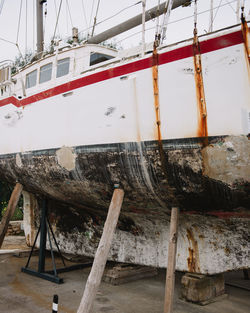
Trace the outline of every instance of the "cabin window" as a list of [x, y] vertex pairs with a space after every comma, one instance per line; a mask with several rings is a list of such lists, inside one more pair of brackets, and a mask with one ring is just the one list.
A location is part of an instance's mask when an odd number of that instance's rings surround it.
[[90, 66], [106, 61], [115, 57], [112, 56], [100, 53], [92, 53], [90, 57]]
[[68, 74], [69, 72], [69, 70], [70, 58], [64, 58], [66, 59], [58, 60], [57, 65], [57, 72], [56, 77], [61, 77]]
[[45, 65], [40, 68], [40, 74], [39, 83], [47, 82], [47, 81], [51, 80], [52, 72], [52, 63], [50, 63]]
[[26, 75], [26, 88], [30, 88], [36, 85], [37, 75], [37, 70], [35, 70]]

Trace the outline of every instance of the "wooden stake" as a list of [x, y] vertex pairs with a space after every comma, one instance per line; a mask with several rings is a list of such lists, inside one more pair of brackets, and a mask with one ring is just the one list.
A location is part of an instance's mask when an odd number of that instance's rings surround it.
[[102, 236], [98, 246], [93, 265], [87, 281], [82, 299], [79, 307], [77, 313], [90, 313], [92, 309], [94, 300], [100, 284], [106, 263], [112, 240], [113, 236], [118, 220], [123, 200], [124, 195], [124, 191], [120, 189], [115, 189], [113, 193], [112, 199], [109, 208], [108, 213], [104, 227]]
[[169, 244], [168, 253], [168, 260], [166, 278], [165, 296], [164, 307], [164, 313], [172, 313], [174, 296], [175, 278], [176, 253], [177, 241], [178, 234], [177, 229], [178, 231], [178, 226], [179, 208], [173, 207], [172, 210], [171, 214], [170, 229]]
[[19, 183], [17, 183], [12, 193], [9, 201], [8, 206], [4, 215], [2, 218], [0, 226], [0, 249], [2, 245], [2, 244], [6, 234], [8, 228], [9, 222], [12, 217], [14, 213], [19, 200], [23, 189], [23, 186]]

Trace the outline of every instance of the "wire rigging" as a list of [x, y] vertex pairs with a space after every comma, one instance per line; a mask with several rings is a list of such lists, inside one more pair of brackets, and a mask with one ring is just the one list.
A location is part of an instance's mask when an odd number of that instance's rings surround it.
[[27, 16], [28, 8], [27, 0], [26, 0], [25, 5], [25, 10], [26, 8], [25, 13], [25, 56], [27, 53], [27, 36], [28, 26], [27, 28], [28, 24], [27, 26], [28, 23], [27, 18], [28, 20]]
[[161, 42], [162, 44], [166, 37], [166, 34], [167, 28], [169, 21], [170, 15], [173, 3], [173, 0], [169, 0], [166, 4], [167, 8], [165, 6], [166, 10], [166, 13], [164, 14], [162, 26], [161, 33]]
[[19, 16], [18, 21], [18, 27], [17, 31], [16, 44], [18, 43], [19, 34], [20, 28], [21, 15], [22, 7], [22, 0], [20, 2]]
[[88, 24], [87, 20], [86, 13], [84, 5], [84, 0], [81, 1], [82, 5], [83, 13], [86, 25], [87, 30], [88, 28]]
[[89, 28], [91, 28], [91, 22], [93, 14], [94, 4], [95, 4], [95, 0], [92, 0], [92, 5], [90, 17], [89, 24]]
[[230, 3], [229, 4], [228, 0], [226, 0], [227, 3], [231, 8], [234, 13], [236, 13], [236, 9], [235, 11], [234, 9]]
[[214, 22], [217, 15], [218, 11], [221, 6], [222, 2], [222, 0], [220, 0], [219, 6], [218, 6], [216, 11], [214, 15], [213, 22]]
[[67, 6], [70, 19], [71, 23], [71, 27], [73, 28], [73, 23], [71, 14], [70, 9], [68, 2], [68, 0], [66, 0], [66, 2]]
[[[141, 3], [143, 1], [139, 1], [135, 3], [122, 9], [109, 17], [104, 19], [97, 23], [96, 22], [96, 26], [97, 26], [117, 16], [124, 11], [128, 9]], [[90, 30], [93, 27], [89, 26], [91, 27], [86, 27], [88, 28], [84, 29], [78, 33], [82, 33]]]
[[[56, 0], [54, 0], [55, 16], [56, 19], [57, 17], [57, 9]], [[57, 34], [60, 34], [59, 24], [57, 27]]]
[[158, 38], [159, 32], [159, 19], [160, 21], [159, 16], [160, 2], [162, 1], [158, 0], [158, 6], [157, 10], [156, 25], [155, 36], [155, 40], [156, 40], [160, 39]]
[[94, 18], [94, 22], [92, 32], [91, 37], [93, 37], [96, 24], [97, 20], [97, 16], [99, 8], [100, 2], [100, 0], [98, 0], [96, 12], [96, 14]]
[[54, 32], [52, 39], [51, 43], [52, 42], [53, 45], [55, 37], [58, 24], [60, 13], [61, 12], [62, 0], [60, 0], [60, 3], [57, 16], [56, 21]]
[[[189, 19], [194, 17], [194, 15], [190, 15], [176, 20], [174, 20], [168, 23], [171, 24], [178, 23], [178, 22]], [[141, 33], [141, 31], [138, 31], [116, 42], [118, 44], [125, 40], [126, 40]], [[197, 13], [197, 17], [198, 16], [202, 14], [206, 14], [204, 13], [210, 12], [210, 9], [209, 9]], [[146, 31], [148, 31], [156, 28], [155, 27], [154, 25], [153, 27], [147, 28]], [[227, 6], [228, 4], [226, 3], [222, 5], [219, 7]], [[213, 10], [216, 10], [219, 6], [215, 7], [214, 6]], [[229, 3], [233, 3], [237, 1], [238, 0], [234, 0]]]

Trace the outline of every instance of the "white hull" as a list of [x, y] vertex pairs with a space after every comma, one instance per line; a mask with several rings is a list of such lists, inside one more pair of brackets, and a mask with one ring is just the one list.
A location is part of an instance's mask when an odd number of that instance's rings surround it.
[[[30, 193], [48, 196], [51, 200], [51, 216], [62, 250], [79, 254], [93, 255], [100, 236], [101, 227], [90, 225], [88, 221], [104, 214], [108, 204], [114, 183], [119, 183], [125, 189], [125, 200], [121, 219], [123, 226], [117, 231], [109, 259], [162, 267], [166, 265], [169, 208], [177, 202], [182, 211], [177, 269], [181, 270], [213, 274], [232, 269], [249, 267], [249, 215], [250, 201], [248, 192], [250, 172], [249, 162], [250, 144], [248, 139], [250, 103], [249, 64], [247, 52], [240, 26], [200, 37], [200, 54], [202, 69], [198, 69], [192, 40], [159, 49], [157, 59], [150, 53], [143, 58], [136, 56], [123, 59], [115, 58], [103, 64], [88, 68], [90, 46], [67, 50], [55, 56], [48, 57], [28, 67], [16, 75], [17, 83], [8, 87], [0, 101], [0, 131], [3, 135], [0, 146], [0, 177], [11, 182], [19, 180]], [[47, 83], [37, 85], [24, 91], [20, 78], [49, 62], [53, 63], [52, 79]], [[69, 74], [62, 79], [55, 78], [55, 66], [62, 55], [71, 59]], [[64, 215], [61, 205], [70, 211], [81, 210], [83, 228], [77, 224], [78, 215], [71, 215], [76, 226], [68, 227], [71, 218]], [[30, 198], [26, 196], [26, 217], [31, 217]], [[35, 230], [26, 225], [26, 235], [31, 239]], [[227, 215], [228, 221], [220, 220], [223, 214]], [[202, 99], [199, 93], [204, 93]]]

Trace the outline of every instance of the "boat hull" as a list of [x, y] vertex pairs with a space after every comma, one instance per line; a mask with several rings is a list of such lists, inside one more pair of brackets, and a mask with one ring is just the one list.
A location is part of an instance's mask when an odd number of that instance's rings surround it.
[[[249, 212], [250, 207], [249, 188], [250, 169], [248, 159], [250, 154], [249, 129], [248, 123], [250, 107], [249, 60], [242, 30], [238, 26], [234, 29], [229, 29], [177, 44], [169, 47], [165, 47], [141, 57], [137, 55], [95, 67], [81, 73], [79, 69], [74, 73], [73, 64], [82, 64], [81, 49], [65, 51], [64, 56], [71, 58], [72, 73], [62, 85], [54, 76], [54, 80], [26, 90], [27, 94], [18, 98], [14, 95], [0, 100], [0, 133], [5, 135], [1, 137], [0, 154], [0, 179], [13, 183], [19, 181], [28, 193], [25, 197], [25, 218], [33, 228], [26, 223], [25, 231], [30, 245], [39, 220], [39, 209], [35, 210], [34, 203], [44, 197], [50, 199], [49, 215], [62, 250], [70, 253], [93, 255], [98, 243], [114, 186], [118, 184], [126, 192], [119, 224], [110, 254], [112, 260], [164, 267], [166, 262], [170, 210], [173, 205], [181, 208], [180, 234], [178, 248], [177, 269], [195, 272], [212, 274], [229, 270], [249, 267]], [[50, 62], [55, 65], [56, 59], [50, 56], [31, 66], [33, 70]], [[17, 78], [15, 95], [22, 93], [22, 85]], [[26, 76], [32, 69], [28, 67], [21, 73]]]

